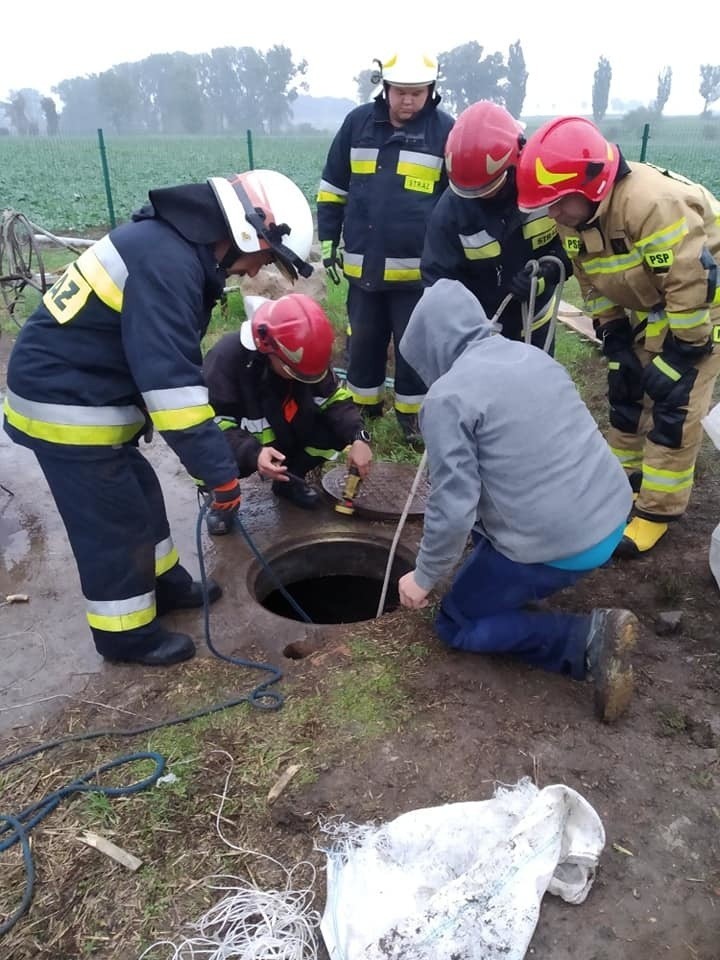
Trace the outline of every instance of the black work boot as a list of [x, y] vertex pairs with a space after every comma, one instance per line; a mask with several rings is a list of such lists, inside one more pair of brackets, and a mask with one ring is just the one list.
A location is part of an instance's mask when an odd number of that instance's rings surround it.
[[[192, 581], [183, 587], [167, 586], [160, 580], [156, 582], [156, 610], [157, 616], [165, 615], [175, 610], [199, 608], [203, 606], [204, 598], [202, 584], [198, 581]], [[206, 579], [208, 603], [212, 604], [222, 596], [222, 587], [212, 578]]]
[[383, 416], [384, 406], [384, 402], [382, 401], [372, 404], [356, 404], [357, 409], [364, 415], [364, 417], [371, 420], [380, 418]]
[[408, 445], [422, 447], [424, 443], [420, 430], [417, 414], [409, 414], [396, 411], [396, 418], [402, 432], [404, 440]]
[[228, 516], [228, 511], [215, 510], [209, 509], [206, 515], [206, 521], [208, 533], [212, 536], [221, 536], [229, 534], [233, 528], [236, 515]]
[[320, 504], [322, 499], [320, 493], [307, 483], [292, 479], [288, 481], [273, 481], [272, 486], [272, 492], [278, 497], [287, 500], [300, 508], [308, 510], [317, 508]]
[[129, 653], [125, 656], [121, 653], [115, 653], [111, 655], [105, 655], [105, 659], [115, 662], [128, 663], [136, 663], [148, 666], [169, 666], [192, 658], [196, 652], [196, 648], [192, 639], [186, 634], [170, 632], [161, 627], [153, 635], [154, 646], [144, 653]]
[[640, 623], [632, 612], [621, 609], [599, 609], [593, 611], [586, 640], [586, 668], [588, 677], [595, 683], [594, 699], [596, 716], [605, 723], [613, 723], [627, 708], [633, 693], [633, 670], [630, 659], [638, 637]]

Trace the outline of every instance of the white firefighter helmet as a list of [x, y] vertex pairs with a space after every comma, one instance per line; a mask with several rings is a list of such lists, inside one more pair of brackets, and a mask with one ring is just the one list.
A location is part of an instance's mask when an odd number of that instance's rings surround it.
[[382, 82], [398, 86], [413, 86], [430, 85], [436, 82], [438, 74], [438, 62], [436, 57], [425, 52], [412, 51], [400, 51], [392, 54], [388, 59], [382, 61]]
[[275, 256], [275, 261], [282, 272], [293, 281], [298, 275], [309, 276], [313, 269], [307, 261], [313, 238], [313, 220], [309, 203], [298, 186], [286, 176], [276, 171], [260, 169], [224, 177], [212, 177], [208, 179], [229, 229], [235, 245], [243, 254], [271, 249]]

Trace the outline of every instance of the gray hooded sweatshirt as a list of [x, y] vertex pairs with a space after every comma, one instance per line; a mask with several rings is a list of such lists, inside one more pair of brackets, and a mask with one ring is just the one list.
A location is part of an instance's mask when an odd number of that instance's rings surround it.
[[420, 412], [420, 425], [428, 455], [430, 491], [426, 506], [423, 535], [416, 564], [415, 580], [422, 589], [431, 589], [459, 560], [473, 527], [507, 558], [520, 563], [548, 563], [574, 556], [607, 539], [626, 519], [633, 503], [629, 482], [564, 367], [539, 349], [498, 336], [477, 299], [460, 282], [442, 279], [423, 292], [400, 343], [400, 352], [429, 387]]

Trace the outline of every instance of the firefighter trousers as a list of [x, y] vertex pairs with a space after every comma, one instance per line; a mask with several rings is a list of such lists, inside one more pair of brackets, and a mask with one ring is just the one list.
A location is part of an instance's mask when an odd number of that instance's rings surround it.
[[[177, 553], [172, 543], [161, 487], [152, 467], [135, 446], [125, 446], [118, 448], [102, 448], [89, 459], [72, 458], [56, 452], [35, 451], [66, 529], [78, 570], [92, 634], [98, 652], [109, 659], [145, 654], [154, 648], [159, 624], [156, 618], [156, 585], [166, 605], [172, 605], [172, 597], [182, 595], [192, 582], [191, 576], [179, 563]], [[135, 614], [127, 615], [130, 607]]]
[[426, 389], [425, 384], [400, 354], [398, 346], [413, 310], [423, 292], [421, 288], [368, 292], [351, 283], [348, 290], [347, 308], [350, 331], [347, 385], [355, 402], [361, 405], [374, 405], [382, 402], [384, 396], [388, 346], [393, 340], [395, 371], [394, 379], [395, 389], [394, 407], [397, 413], [418, 414]]
[[590, 616], [565, 613], [532, 612], [522, 608], [575, 583], [590, 571], [558, 569], [545, 564], [521, 564], [504, 557], [483, 537], [474, 537], [475, 548], [454, 577], [450, 590], [443, 598], [435, 624], [436, 631], [445, 644], [454, 649], [478, 653], [511, 655], [530, 665], [583, 680], [586, 673], [585, 655], [586, 641], [590, 626]]
[[[720, 345], [716, 345], [714, 352], [702, 359], [678, 381], [665, 402], [656, 404], [642, 391], [640, 369], [635, 374], [636, 383], [632, 384], [633, 373], [609, 371], [608, 380], [608, 397], [610, 405], [610, 425], [607, 436], [608, 443], [628, 474], [642, 472], [642, 481], [634, 509], [635, 514], [649, 520], [666, 522], [681, 516], [686, 510], [693, 486], [695, 463], [703, 436], [701, 421], [708, 411], [720, 366]], [[636, 344], [634, 351], [643, 369], [657, 355]]]

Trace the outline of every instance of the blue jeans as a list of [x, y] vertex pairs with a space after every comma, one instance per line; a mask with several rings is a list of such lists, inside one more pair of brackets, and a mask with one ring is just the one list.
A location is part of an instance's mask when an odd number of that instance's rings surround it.
[[435, 624], [438, 635], [450, 648], [471, 652], [513, 655], [527, 663], [549, 671], [566, 674], [579, 681], [585, 677], [585, 642], [591, 618], [583, 615], [525, 611], [524, 606], [574, 584], [590, 571], [564, 570], [541, 564], [521, 564], [504, 557], [483, 537], [477, 537], [475, 548], [456, 575], [449, 591], [443, 599]]

